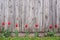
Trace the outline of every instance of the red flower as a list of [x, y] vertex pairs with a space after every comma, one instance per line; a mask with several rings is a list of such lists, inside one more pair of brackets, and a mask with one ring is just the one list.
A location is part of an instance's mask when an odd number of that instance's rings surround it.
[[8, 24], [9, 25], [12, 23], [9, 21]]
[[49, 28], [52, 29], [52, 25], [50, 25]]
[[5, 24], [5, 22], [2, 22], [2, 26], [6, 25]]
[[38, 28], [38, 24], [35, 24], [35, 27]]
[[28, 28], [28, 24], [25, 24], [25, 28]]
[[56, 28], [59, 26], [55, 25], [55, 29]]
[[18, 24], [16, 24], [16, 29], [18, 26]]

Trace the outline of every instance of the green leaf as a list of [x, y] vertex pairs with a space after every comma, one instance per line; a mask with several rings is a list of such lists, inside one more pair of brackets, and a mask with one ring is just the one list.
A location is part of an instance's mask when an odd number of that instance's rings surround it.
[[7, 29], [4, 33], [4, 36], [7, 37], [11, 36], [11, 32]]
[[29, 33], [26, 29], [26, 37], [28, 37]]
[[15, 36], [18, 37], [18, 30], [15, 31]]
[[36, 31], [35, 33], [35, 37], [39, 37], [39, 33]]

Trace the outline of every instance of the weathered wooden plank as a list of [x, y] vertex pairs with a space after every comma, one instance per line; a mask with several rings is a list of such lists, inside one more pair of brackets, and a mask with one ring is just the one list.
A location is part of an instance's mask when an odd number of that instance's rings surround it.
[[7, 23], [8, 21], [8, 0], [5, 0], [5, 29], [9, 28], [8, 27]]
[[16, 19], [15, 23], [16, 22], [15, 24], [18, 24], [17, 30], [19, 31], [19, 0], [17, 0], [15, 1], [15, 5], [16, 11], [15, 9], [16, 13], [15, 11], [16, 17], [15, 21]]
[[49, 0], [44, 0], [44, 25], [45, 25], [43, 29], [46, 31], [48, 31], [49, 27]]
[[0, 4], [0, 27], [1, 25], [1, 2]]
[[60, 15], [59, 17], [60, 13], [60, 8], [59, 4], [60, 6], [60, 1], [58, 0], [1, 0], [3, 1], [0, 0], [0, 25], [1, 27], [1, 22], [5, 21], [6, 24], [5, 27], [6, 30], [8, 26], [7, 23], [9, 20], [11, 22], [10, 29], [10, 30], [14, 32], [16, 28], [15, 27], [16, 22], [18, 25], [18, 30], [19, 32], [22, 31], [24, 32], [26, 29], [25, 28], [25, 24], [28, 24], [28, 30], [32, 32], [36, 31], [35, 30], [34, 24], [35, 26], [36, 22], [39, 26], [38, 29], [39, 33], [40, 31], [44, 31], [46, 27], [47, 31], [46, 29], [47, 32], [49, 26], [52, 25], [55, 30], [54, 26], [57, 24], [59, 27], [60, 25]]
[[57, 23], [59, 31], [58, 29], [59, 32], [60, 30], [60, 0], [57, 0]]
[[42, 24], [43, 26], [42, 21], [43, 21], [42, 18], [42, 14], [43, 16], [42, 11], [43, 13], [42, 8], [43, 4], [43, 0], [38, 0], [37, 3], [37, 14], [38, 12], [37, 16], [37, 20], [38, 18], [37, 22], [39, 26], [39, 31], [43, 31], [42, 28], [43, 30]]

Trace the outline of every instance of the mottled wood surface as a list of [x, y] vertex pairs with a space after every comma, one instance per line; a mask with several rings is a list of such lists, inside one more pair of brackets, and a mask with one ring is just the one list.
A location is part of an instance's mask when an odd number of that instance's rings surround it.
[[[8, 27], [7, 22], [10, 21], [11, 23], [11, 24], [9, 28], [13, 33], [16, 29], [15, 24], [17, 23], [18, 24], [18, 28], [17, 28], [19, 32], [25, 32], [25, 30], [26, 30], [24, 26], [26, 25], [24, 24], [28, 24], [28, 29], [30, 32], [34, 32], [35, 30], [34, 24], [38, 23], [37, 24], [39, 25], [38, 29], [39, 33], [41, 30], [42, 32], [50, 30], [49, 29], [50, 24], [51, 25], [54, 27], [52, 28], [56, 30], [59, 31], [60, 31], [60, 0], [0, 0], [0, 29], [1, 31], [2, 27], [1, 23], [4, 22], [6, 23], [5, 28], [6, 30]], [[55, 29], [54, 25], [55, 26], [56, 24], [58, 27], [58, 29]]]

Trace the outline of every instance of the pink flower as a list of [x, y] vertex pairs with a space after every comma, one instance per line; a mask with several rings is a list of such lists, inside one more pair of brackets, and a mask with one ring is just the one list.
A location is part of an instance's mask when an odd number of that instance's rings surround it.
[[8, 21], [8, 25], [12, 24], [10, 23], [12, 22]]
[[55, 29], [56, 28], [59, 26], [55, 25]]
[[16, 29], [18, 26], [18, 24], [16, 24]]
[[5, 24], [5, 22], [2, 22], [2, 26], [6, 25]]
[[52, 29], [52, 25], [50, 25], [49, 28]]
[[35, 27], [38, 28], [38, 24], [35, 24]]
[[25, 28], [28, 28], [28, 24], [25, 24]]

